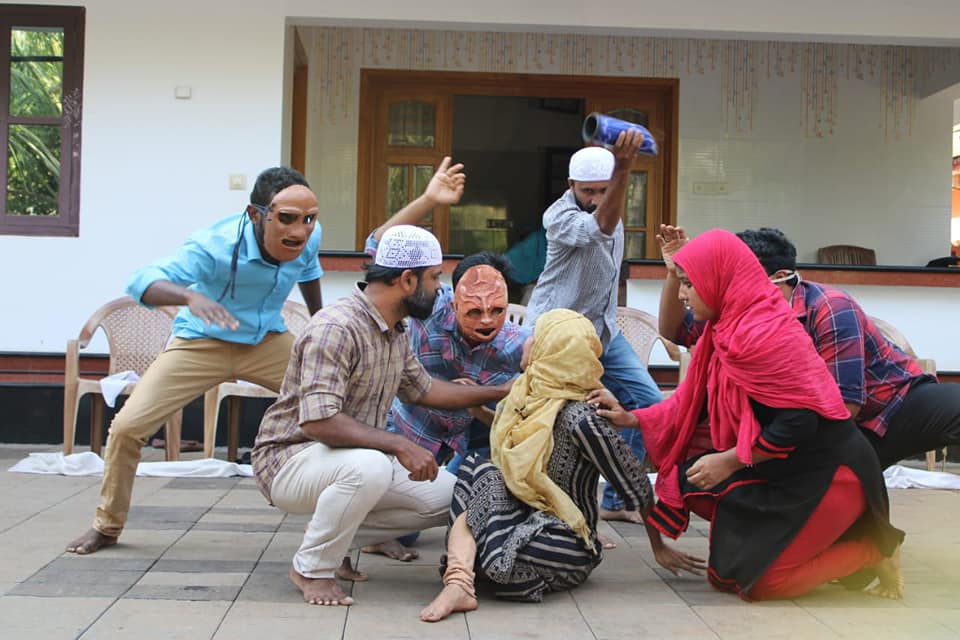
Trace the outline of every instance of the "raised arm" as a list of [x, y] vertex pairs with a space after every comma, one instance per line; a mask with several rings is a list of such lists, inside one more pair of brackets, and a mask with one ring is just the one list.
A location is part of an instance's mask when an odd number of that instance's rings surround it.
[[464, 165], [460, 163], [451, 166], [451, 157], [444, 157], [440, 165], [428, 184], [424, 193], [419, 196], [393, 215], [382, 225], [374, 231], [374, 239], [379, 242], [384, 232], [392, 226], [403, 225], [415, 225], [420, 223], [436, 206], [457, 204], [462, 196], [466, 177], [462, 170]]
[[659, 243], [666, 270], [666, 276], [661, 292], [658, 317], [659, 334], [674, 341], [686, 314], [686, 309], [678, 299], [679, 281], [676, 274], [676, 266], [672, 258], [679, 249], [685, 245], [688, 239], [682, 226], [661, 225], [660, 232], [656, 237]]
[[626, 188], [634, 158], [643, 141], [643, 134], [637, 129], [630, 129], [620, 133], [612, 151], [615, 158], [614, 170], [608, 185], [606, 193], [593, 214], [601, 230], [608, 236], [614, 232], [624, 213]]

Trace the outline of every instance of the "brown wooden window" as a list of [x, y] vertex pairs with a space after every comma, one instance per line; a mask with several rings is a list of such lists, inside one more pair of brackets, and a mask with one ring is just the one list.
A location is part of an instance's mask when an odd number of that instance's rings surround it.
[[0, 234], [18, 235], [77, 236], [79, 229], [79, 201], [82, 88], [85, 10], [81, 7], [7, 5], [0, 15], [0, 134], [0, 148], [4, 155], [0, 168]]

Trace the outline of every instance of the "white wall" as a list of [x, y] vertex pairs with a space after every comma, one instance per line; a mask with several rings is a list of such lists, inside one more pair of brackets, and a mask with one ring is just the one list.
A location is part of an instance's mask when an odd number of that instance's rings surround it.
[[[845, 285], [839, 287], [854, 297], [867, 313], [887, 321], [899, 329], [910, 343], [918, 357], [935, 359], [939, 371], [960, 371], [960, 344], [955, 323], [946, 319], [960, 317], [960, 295], [948, 288], [926, 287], [897, 287], [891, 286]], [[627, 305], [657, 313], [662, 281], [654, 280], [629, 280], [627, 287]], [[651, 356], [651, 364], [671, 364], [664, 351]], [[811, 279], [816, 280], [815, 273], [810, 272]]]
[[[87, 1], [82, 147], [80, 235], [76, 238], [32, 238], [0, 235], [0, 268], [5, 309], [0, 320], [0, 351], [63, 352], [67, 338], [75, 337], [90, 314], [104, 302], [123, 294], [126, 281], [134, 268], [172, 252], [190, 232], [242, 208], [258, 170], [280, 163], [284, 16], [275, 10], [259, 11], [226, 2], [195, 2], [133, 3], [122, 0]], [[248, 191], [228, 191], [228, 175], [234, 173], [247, 175]], [[174, 87], [191, 86], [191, 100], [174, 100]]]

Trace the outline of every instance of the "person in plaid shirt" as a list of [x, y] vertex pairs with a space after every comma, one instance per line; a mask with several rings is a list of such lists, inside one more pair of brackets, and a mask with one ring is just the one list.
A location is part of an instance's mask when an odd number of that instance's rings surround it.
[[[509, 260], [488, 250], [465, 257], [452, 273], [453, 287], [443, 285], [437, 295], [432, 314], [427, 319], [408, 318], [411, 347], [416, 357], [432, 376], [465, 384], [498, 385], [511, 379], [519, 373], [524, 341], [533, 333], [529, 329], [506, 320]], [[459, 410], [436, 409], [398, 400], [394, 400], [388, 420], [387, 431], [402, 434], [416, 444], [433, 453], [438, 463], [448, 463], [447, 470], [455, 474], [460, 462], [469, 452], [477, 451], [489, 457], [489, 429], [494, 414], [491, 406]], [[419, 224], [436, 206], [455, 204], [462, 196], [465, 177], [462, 164], [451, 165], [450, 158], [445, 158], [423, 194], [371, 233], [366, 242], [365, 251], [375, 259], [380, 238], [390, 228], [400, 224]], [[418, 557], [418, 551], [406, 547], [417, 539], [416, 533], [399, 540], [363, 548], [366, 552], [382, 553], [392, 558], [407, 561]]]
[[[960, 384], [938, 383], [935, 377], [924, 373], [914, 359], [887, 340], [854, 299], [839, 289], [803, 280], [796, 270], [796, 248], [778, 229], [762, 228], [737, 234], [757, 256], [771, 280], [781, 289], [837, 381], [845, 404], [873, 446], [884, 469], [902, 459], [944, 446], [960, 444]], [[677, 342], [688, 346], [695, 343], [703, 328], [680, 304], [677, 297], [678, 285], [671, 256], [687, 242], [683, 228], [664, 225], [659, 236], [668, 275], [660, 298], [660, 334], [674, 336]]]

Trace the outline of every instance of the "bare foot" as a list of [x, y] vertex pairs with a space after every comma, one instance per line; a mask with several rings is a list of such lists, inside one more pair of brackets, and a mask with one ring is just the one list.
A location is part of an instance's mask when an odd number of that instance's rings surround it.
[[434, 622], [444, 619], [454, 612], [465, 612], [477, 609], [478, 603], [476, 597], [470, 595], [462, 588], [454, 584], [450, 584], [445, 586], [435, 599], [419, 613], [422, 621]]
[[616, 542], [611, 538], [603, 534], [598, 532], [598, 539], [603, 549], [613, 549], [617, 547]]
[[363, 546], [361, 550], [366, 553], [382, 554], [393, 559], [408, 562], [419, 557], [419, 553], [417, 550], [403, 546], [398, 540], [393, 540], [379, 544]]
[[604, 520], [609, 520], [624, 521], [636, 524], [643, 524], [643, 515], [638, 511], [616, 510], [609, 510], [600, 508], [599, 513], [599, 517]]
[[73, 541], [66, 547], [66, 551], [82, 555], [93, 553], [102, 548], [112, 546], [117, 544], [118, 538], [115, 536], [108, 536], [101, 533], [95, 529], [92, 528]]
[[344, 580], [355, 582], [362, 582], [368, 580], [368, 575], [363, 572], [353, 568], [350, 557], [346, 555], [343, 559], [342, 563], [335, 572], [336, 576]]
[[892, 599], [902, 599], [904, 592], [904, 580], [901, 571], [900, 546], [899, 546], [889, 558], [885, 558], [876, 568], [879, 576], [879, 584], [867, 590], [869, 594]]
[[330, 606], [345, 605], [351, 605], [355, 602], [352, 597], [347, 596], [333, 578], [315, 579], [304, 577], [291, 568], [289, 579], [301, 590], [305, 603]]

